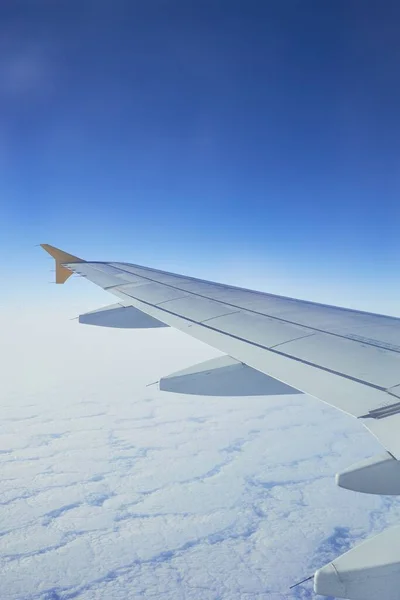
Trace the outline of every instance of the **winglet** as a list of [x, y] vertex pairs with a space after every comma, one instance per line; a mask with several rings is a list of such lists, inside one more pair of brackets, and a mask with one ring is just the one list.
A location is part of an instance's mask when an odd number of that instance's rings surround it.
[[56, 284], [62, 284], [74, 273], [62, 264], [64, 263], [83, 262], [83, 260], [75, 256], [65, 252], [55, 247], [48, 244], [40, 244], [40, 246], [54, 258], [56, 263]]

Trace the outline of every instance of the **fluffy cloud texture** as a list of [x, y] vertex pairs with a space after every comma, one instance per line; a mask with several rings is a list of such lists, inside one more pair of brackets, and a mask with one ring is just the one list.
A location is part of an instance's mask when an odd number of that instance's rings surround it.
[[399, 521], [400, 505], [395, 498], [365, 496], [336, 488], [333, 473], [364, 457], [383, 451], [377, 442], [354, 420], [313, 399], [301, 395], [251, 398], [204, 398], [163, 393], [148, 384], [169, 373], [218, 355], [215, 351], [171, 329], [140, 332], [112, 330], [81, 325], [67, 318], [94, 307], [60, 305], [56, 308], [38, 309], [25, 304], [0, 312], [2, 378], [0, 440], [1, 479], [0, 484], [0, 554], [3, 566], [0, 587], [1, 600], [79, 600], [152, 598], [178, 600], [280, 600], [284, 598], [313, 598], [311, 582], [289, 591], [289, 587], [365, 537]]

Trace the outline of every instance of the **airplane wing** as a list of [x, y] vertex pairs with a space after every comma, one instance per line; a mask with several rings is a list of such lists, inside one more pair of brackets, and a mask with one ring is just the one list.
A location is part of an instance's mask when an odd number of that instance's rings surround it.
[[[171, 326], [223, 352], [226, 356], [170, 376], [161, 380], [160, 389], [202, 394], [231, 395], [263, 394], [274, 382], [278, 386], [273, 393], [291, 393], [297, 390], [315, 397], [357, 418], [380, 442], [387, 452], [348, 468], [336, 477], [337, 485], [357, 491], [379, 494], [400, 494], [400, 340], [400, 319], [392, 317], [294, 299], [216, 283], [127, 263], [85, 261], [47, 244], [41, 244], [56, 260], [56, 283], [64, 283], [72, 273], [77, 273], [117, 297], [119, 301], [116, 305], [80, 316], [81, 322], [106, 326], [129, 327], [148, 327]], [[314, 580], [314, 589], [319, 594], [366, 600], [383, 596], [387, 600], [400, 599], [400, 535], [395, 527], [363, 543], [317, 571]]]

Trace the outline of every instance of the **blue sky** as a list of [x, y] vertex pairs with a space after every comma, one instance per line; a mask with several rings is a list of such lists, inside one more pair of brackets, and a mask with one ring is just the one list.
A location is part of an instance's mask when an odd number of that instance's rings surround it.
[[20, 268], [29, 260], [31, 270], [39, 272], [44, 264], [32, 245], [42, 242], [53, 243], [85, 258], [135, 261], [169, 269], [179, 268], [203, 276], [229, 270], [231, 283], [245, 272], [260, 276], [268, 269], [288, 278], [342, 281], [351, 285], [391, 284], [399, 266], [399, 163], [400, 47], [398, 32], [400, 7], [397, 2], [348, 1], [324, 2], [308, 1], [167, 1], [119, 2], [8, 2], [3, 9], [0, 32], [0, 242]]

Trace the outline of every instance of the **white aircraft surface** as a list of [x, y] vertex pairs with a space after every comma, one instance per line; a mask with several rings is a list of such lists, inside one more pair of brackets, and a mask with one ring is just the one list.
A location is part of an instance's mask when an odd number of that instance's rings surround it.
[[[119, 298], [119, 303], [79, 316], [80, 323], [111, 327], [136, 328], [173, 327], [222, 351], [225, 355], [161, 379], [159, 389], [187, 394], [241, 396], [305, 392], [357, 418], [378, 439], [385, 449], [382, 454], [351, 466], [336, 476], [336, 483], [343, 488], [371, 494], [400, 495], [400, 319], [392, 317], [273, 295], [202, 280], [127, 263], [86, 261], [46, 244], [40, 245], [56, 260], [56, 283], [63, 283], [75, 272]], [[391, 528], [357, 546], [316, 571], [314, 578], [314, 591], [319, 594], [358, 600], [400, 600], [400, 526]]]

